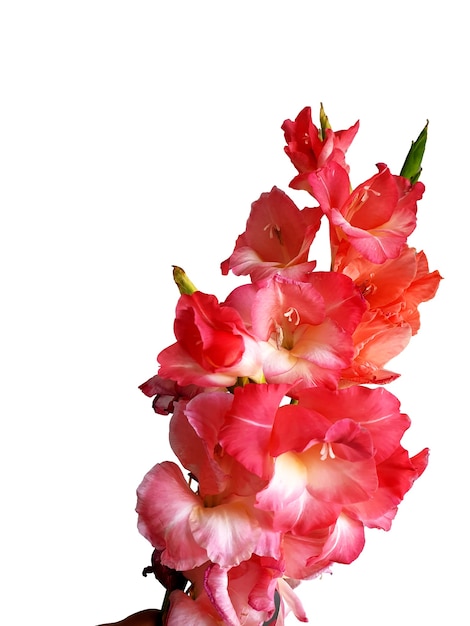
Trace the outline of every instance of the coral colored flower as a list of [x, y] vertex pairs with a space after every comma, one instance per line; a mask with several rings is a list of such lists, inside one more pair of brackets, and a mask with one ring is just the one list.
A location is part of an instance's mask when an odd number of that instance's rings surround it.
[[308, 255], [311, 244], [320, 225], [320, 220], [323, 214], [319, 208], [306, 208], [300, 211], [289, 197], [275, 186], [269, 193], [264, 193], [252, 206], [245, 232], [238, 237], [235, 248], [231, 256], [221, 264], [222, 273], [226, 275], [230, 269], [235, 275], [250, 274], [252, 281], [263, 279], [275, 273], [281, 273], [297, 279], [315, 268], [315, 261], [308, 261]]
[[371, 262], [379, 264], [391, 258], [396, 258], [400, 253], [408, 237], [413, 231], [416, 225], [417, 202], [424, 194], [424, 185], [419, 182], [412, 185], [404, 178], [392, 175], [386, 165], [380, 164], [378, 173], [359, 186], [351, 194], [349, 177], [345, 169], [333, 161], [325, 167], [309, 175], [308, 179], [314, 196], [329, 219], [333, 257], [341, 241], [345, 239]]
[[416, 273], [411, 282], [404, 292], [394, 301], [389, 304], [390, 309], [399, 309], [401, 318], [411, 326], [413, 336], [417, 333], [420, 327], [420, 318], [418, 310], [418, 306], [423, 302], [428, 301], [434, 297], [436, 293], [442, 278], [438, 271], [429, 272], [428, 262], [425, 254], [422, 250], [421, 252], [416, 253]]
[[197, 291], [191, 295], [182, 295], [177, 303], [174, 327], [176, 342], [161, 352], [157, 357], [160, 364], [159, 376], [176, 381], [180, 386], [194, 385], [206, 387], [224, 387], [234, 385], [238, 377], [249, 377], [257, 381], [262, 376], [261, 367], [261, 356], [257, 342], [247, 331], [237, 311], [228, 306], [220, 305], [214, 296]]
[[418, 307], [421, 303], [432, 299], [435, 295], [442, 277], [438, 271], [430, 272], [425, 252], [418, 252], [413, 248], [405, 246], [397, 258], [388, 260], [381, 264], [375, 264], [362, 257], [351, 245], [341, 246], [334, 260], [334, 270], [349, 276], [359, 288], [368, 304], [369, 311], [380, 310], [386, 315], [389, 320], [393, 319], [397, 324], [405, 322], [411, 326], [413, 335], [417, 333], [420, 324], [419, 319]]
[[384, 384], [395, 380], [399, 374], [385, 368], [386, 364], [393, 358], [402, 352], [409, 342], [412, 335], [412, 328], [406, 323], [397, 323], [391, 320], [380, 310], [366, 312], [353, 334], [354, 356], [350, 365], [341, 374], [340, 386], [352, 384]]
[[239, 310], [247, 325], [260, 342], [264, 375], [268, 382], [296, 384], [300, 387], [319, 385], [335, 388], [342, 370], [350, 365], [354, 353], [352, 339], [352, 333], [362, 317], [366, 305], [359, 292], [349, 278], [333, 272], [315, 272], [310, 274], [301, 282], [276, 275], [259, 284], [239, 287], [231, 293], [226, 301]]
[[287, 144], [284, 149], [299, 173], [290, 183], [291, 188], [310, 190], [308, 179], [309, 174], [323, 167], [330, 161], [335, 161], [349, 172], [345, 159], [345, 155], [359, 128], [359, 121], [347, 130], [335, 131], [327, 127], [322, 138], [322, 131], [315, 126], [312, 121], [311, 108], [306, 106], [298, 115], [294, 121], [286, 120], [282, 126]]
[[412, 335], [416, 334], [420, 325], [418, 307], [421, 303], [434, 297], [441, 279], [438, 271], [430, 272], [425, 254], [407, 246], [404, 247], [397, 258], [387, 260], [381, 264], [371, 263], [347, 242], [342, 241], [334, 259], [334, 270], [349, 276], [359, 288], [368, 305], [368, 310], [352, 335], [356, 353], [352, 363], [342, 374], [342, 378], [350, 383], [385, 383], [395, 378], [399, 375], [384, 369], [386, 364], [406, 347]]

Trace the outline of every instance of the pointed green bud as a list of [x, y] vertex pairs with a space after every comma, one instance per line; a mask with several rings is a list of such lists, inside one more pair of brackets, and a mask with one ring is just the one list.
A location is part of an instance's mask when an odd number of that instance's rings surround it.
[[173, 278], [181, 294], [185, 294], [190, 295], [198, 290], [188, 277], [183, 269], [177, 266], [173, 266]]
[[412, 184], [418, 181], [422, 170], [421, 165], [425, 149], [427, 137], [427, 130], [429, 121], [427, 120], [425, 126], [418, 137], [416, 141], [412, 141], [411, 146], [400, 173], [401, 176], [409, 179]]
[[322, 103], [320, 103], [320, 122], [321, 132], [320, 139], [323, 140], [325, 139], [325, 130], [327, 129], [331, 129], [331, 125], [330, 124]]

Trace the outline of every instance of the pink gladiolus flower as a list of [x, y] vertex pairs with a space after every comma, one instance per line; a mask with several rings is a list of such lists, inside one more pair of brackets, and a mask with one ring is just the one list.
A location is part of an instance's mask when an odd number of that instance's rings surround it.
[[275, 186], [270, 192], [262, 194], [259, 200], [253, 203], [245, 232], [238, 237], [235, 248], [231, 256], [221, 264], [222, 273], [226, 275], [230, 269], [237, 275], [250, 275], [253, 282], [261, 280], [275, 273], [281, 273], [297, 279], [315, 268], [315, 261], [308, 261], [308, 255], [311, 244], [320, 225], [320, 220], [323, 214], [319, 208], [306, 208], [300, 211], [289, 197]]
[[247, 331], [237, 311], [228, 306], [219, 304], [214, 296], [197, 291], [191, 295], [182, 295], [177, 303], [174, 330], [177, 341], [158, 355], [160, 365], [159, 376], [176, 381], [180, 386], [193, 385], [208, 387], [226, 387], [235, 384], [238, 377], [248, 377], [258, 381], [262, 376], [260, 351], [257, 342]]
[[349, 177], [345, 169], [333, 161], [322, 169], [309, 175], [308, 179], [314, 195], [330, 222], [331, 245], [334, 256], [341, 241], [345, 239], [367, 259], [373, 263], [380, 264], [387, 260], [399, 256], [408, 236], [412, 233], [416, 225], [417, 202], [424, 194], [424, 185], [419, 182], [412, 185], [406, 179], [392, 175], [387, 167], [380, 163], [378, 173], [359, 186], [351, 194]]
[[226, 301], [239, 310], [247, 325], [259, 341], [262, 352], [264, 376], [268, 382], [296, 384], [299, 388], [315, 385], [323, 385], [335, 389], [342, 369], [349, 366], [354, 354], [352, 334], [361, 319], [366, 306], [359, 292], [349, 278], [333, 272], [315, 272], [306, 276], [303, 282], [293, 280], [277, 275], [256, 285], [238, 287]]
[[[273, 626], [283, 626], [285, 615], [292, 611], [299, 621], [306, 622], [307, 617], [300, 601], [287, 581], [283, 579], [279, 564], [271, 559], [253, 557], [238, 566], [227, 570], [211, 563], [185, 574], [193, 584], [193, 591], [190, 597], [180, 591], [174, 591], [170, 597], [170, 608], [167, 626], [187, 626], [188, 624], [213, 626], [224, 624], [232, 626], [260, 626], [268, 621]], [[278, 595], [279, 608], [276, 615], [275, 593]]]
[[[428, 465], [428, 448], [411, 457], [401, 442], [411, 422], [395, 396], [381, 387], [361, 386], [387, 383], [399, 375], [385, 368], [390, 360], [402, 351], [420, 327], [419, 305], [435, 296], [442, 276], [429, 270], [426, 254], [409, 247], [407, 240], [416, 225], [417, 203], [424, 193], [424, 185], [418, 181], [426, 128], [414, 144], [402, 170], [406, 176], [393, 176], [385, 164], [377, 164], [378, 172], [352, 191], [345, 155], [359, 127], [358, 122], [346, 131], [333, 132], [321, 108], [319, 129], [312, 123], [310, 107], [304, 108], [294, 121], [284, 121], [285, 150], [298, 172], [289, 186], [308, 191], [320, 205], [301, 210], [277, 186], [254, 202], [244, 231], [237, 239], [233, 252], [221, 265], [222, 273], [250, 276], [251, 283], [236, 288], [222, 304], [214, 296], [197, 291], [182, 269], [175, 266], [174, 278], [180, 292], [174, 323], [175, 343], [159, 352], [159, 372], [140, 386], [158, 414], [170, 415], [169, 440], [178, 462], [160, 462], [146, 474], [137, 491], [138, 530], [154, 547], [151, 570], [168, 592], [160, 618], [166, 626], [284, 626], [289, 611], [302, 623], [308, 620], [294, 589], [301, 580], [329, 571], [333, 563], [352, 563], [365, 547], [365, 528], [390, 529], [403, 497]], [[314, 271], [317, 263], [308, 256], [324, 214], [329, 222], [331, 271]]]
[[287, 145], [283, 148], [300, 174], [291, 181], [290, 186], [295, 189], [303, 189], [310, 191], [308, 179], [309, 174], [323, 167], [328, 163], [332, 161], [336, 162], [349, 172], [349, 168], [345, 160], [345, 154], [353, 140], [359, 128], [359, 121], [347, 130], [337, 131], [327, 128], [323, 139], [321, 131], [312, 123], [311, 107], [305, 107], [299, 114], [294, 121], [286, 120], [282, 125]]
[[138, 489], [138, 498], [137, 511], [139, 515], [138, 527], [142, 535], [149, 540], [154, 547], [161, 551], [161, 561], [163, 565], [181, 571], [192, 569], [209, 560], [225, 568], [233, 567], [250, 558], [257, 548], [262, 530], [260, 523], [261, 515], [254, 515], [253, 498], [240, 497], [235, 494], [221, 494], [217, 496], [202, 498], [191, 490], [177, 465], [170, 462], [162, 462], [149, 471]]
[[[259, 490], [256, 497], [256, 506], [273, 514], [274, 531], [289, 532], [308, 537], [312, 532], [333, 526], [342, 512], [356, 511], [354, 517], [358, 517], [357, 509], [365, 502], [369, 510], [367, 524], [371, 524], [371, 512], [375, 507], [377, 519], [388, 516], [423, 469], [417, 471], [408, 457], [402, 460], [400, 466], [393, 462], [395, 483], [386, 487], [392, 490], [395, 499], [392, 504], [381, 484], [381, 474], [401, 448], [400, 441], [409, 424], [409, 417], [401, 412], [398, 399], [383, 388], [352, 387], [335, 392], [320, 387], [300, 390], [298, 394], [298, 404], [277, 407], [280, 397], [287, 389], [277, 385], [248, 385], [236, 390], [234, 401], [227, 413], [219, 438], [221, 445], [246, 468], [269, 481], [265, 488]], [[246, 425], [244, 445], [239, 444], [242, 425]], [[403, 479], [408, 488], [400, 486]], [[376, 505], [370, 504], [377, 497]]]
[[200, 565], [208, 560], [207, 552], [194, 538], [190, 525], [190, 515], [194, 509], [201, 505], [199, 497], [194, 493], [189, 488], [180, 470], [176, 464], [169, 462], [164, 462], [157, 465], [147, 473], [137, 491], [137, 498], [138, 528], [142, 535], [157, 549], [161, 552], [160, 560], [163, 565], [179, 571], [190, 570]]

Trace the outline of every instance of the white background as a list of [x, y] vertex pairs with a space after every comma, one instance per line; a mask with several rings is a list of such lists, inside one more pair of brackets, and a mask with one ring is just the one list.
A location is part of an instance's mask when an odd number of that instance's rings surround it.
[[[173, 341], [172, 326], [177, 293], [171, 277], [171, 264], [181, 265], [200, 289], [223, 299], [239, 280], [220, 276], [219, 263], [231, 253], [237, 235], [243, 231], [251, 202], [274, 185], [286, 190], [295, 170], [283, 152], [282, 122], [309, 104], [316, 113], [322, 101], [334, 129], [347, 128], [359, 118], [362, 126], [348, 155], [354, 184], [375, 173], [375, 163], [383, 161], [397, 174], [410, 145], [429, 118], [429, 137], [422, 178], [427, 188], [411, 243], [427, 253], [431, 267], [445, 276], [435, 300], [422, 306], [422, 329], [393, 365], [403, 376], [391, 387], [414, 422], [404, 441], [413, 454], [428, 445], [431, 449], [430, 467], [406, 497], [390, 532], [370, 531], [365, 550], [353, 565], [334, 568], [334, 574], [300, 586], [311, 624], [359, 626], [467, 623], [468, 543], [467, 395], [468, 377], [468, 165], [468, 36], [463, 2], [323, 2], [127, 1], [7, 1], [0, 4], [1, 354], [1, 447], [0, 622], [4, 623], [91, 626], [160, 604], [161, 590], [155, 580], [139, 575], [149, 561], [152, 547], [136, 532], [135, 490], [148, 468], [168, 457], [167, 418], [155, 415], [137, 386], [156, 372], [156, 354]], [[307, 194], [291, 194], [300, 205], [311, 204]], [[320, 267], [328, 262], [319, 245]]]

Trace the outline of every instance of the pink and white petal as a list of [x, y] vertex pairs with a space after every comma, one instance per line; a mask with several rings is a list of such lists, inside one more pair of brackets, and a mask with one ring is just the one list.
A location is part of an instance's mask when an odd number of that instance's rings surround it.
[[147, 473], [137, 491], [137, 498], [138, 528], [142, 535], [155, 547], [162, 551], [161, 558], [162, 564], [180, 571], [191, 569], [207, 561], [207, 553], [195, 540], [189, 525], [189, 517], [195, 509], [201, 508], [201, 499], [191, 491], [177, 465], [171, 462], [159, 463]]
[[267, 341], [276, 330], [278, 326], [282, 326], [289, 311], [295, 309], [299, 318], [310, 324], [320, 324], [325, 318], [325, 307], [322, 296], [309, 284], [297, 281], [293, 281], [275, 274], [268, 282], [266, 286], [260, 288], [254, 300], [251, 315], [254, 334], [262, 341]]
[[206, 552], [210, 560], [224, 568], [230, 568], [251, 557], [262, 531], [256, 518], [250, 514], [249, 510], [242, 501], [239, 500], [209, 508], [195, 507], [191, 512], [189, 518], [189, 524], [193, 537]]
[[261, 346], [263, 354], [263, 366], [265, 377], [268, 383], [287, 383], [292, 386], [291, 393], [300, 388], [307, 387], [324, 386], [330, 389], [336, 389], [339, 378], [341, 373], [340, 369], [331, 370], [322, 367], [311, 361], [295, 356], [291, 351], [277, 348], [271, 344], [264, 343]]
[[303, 325], [298, 327], [294, 334], [294, 345], [290, 353], [295, 357], [304, 359], [310, 361], [320, 367], [332, 370], [339, 370], [345, 368], [350, 364], [354, 354], [353, 344], [351, 334], [345, 331], [337, 324], [332, 319], [328, 318], [318, 325]]
[[293, 452], [288, 452], [278, 456], [275, 460], [275, 467], [273, 476], [266, 488], [259, 492], [256, 497], [256, 506], [264, 510], [277, 512], [288, 504], [297, 500], [302, 494], [306, 487], [307, 479], [307, 469], [298, 454]]
[[308, 535], [312, 532], [334, 524], [342, 509], [342, 505], [340, 505], [319, 500], [313, 496], [305, 489], [302, 494], [294, 501], [277, 510], [273, 515], [273, 525], [276, 530], [284, 533], [291, 532], [297, 535]]

